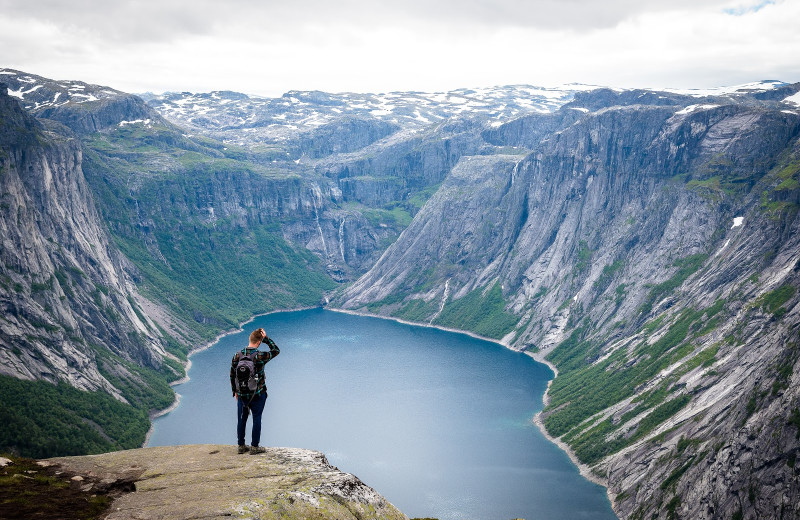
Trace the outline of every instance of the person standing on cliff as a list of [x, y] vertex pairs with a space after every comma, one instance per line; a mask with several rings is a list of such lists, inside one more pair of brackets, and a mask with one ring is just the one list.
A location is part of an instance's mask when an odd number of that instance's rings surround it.
[[[280, 353], [278, 346], [266, 334], [263, 327], [252, 332], [249, 337], [249, 345], [235, 354], [232, 360], [230, 372], [230, 379], [233, 396], [237, 401], [237, 430], [238, 454], [248, 453], [253, 454], [263, 453], [266, 448], [259, 446], [261, 431], [261, 420], [267, 397], [267, 390], [265, 382], [264, 365]], [[247, 420], [251, 411], [253, 418], [251, 437], [251, 446], [245, 445], [245, 432]], [[259, 351], [258, 348], [262, 342], [269, 347], [269, 351]]]

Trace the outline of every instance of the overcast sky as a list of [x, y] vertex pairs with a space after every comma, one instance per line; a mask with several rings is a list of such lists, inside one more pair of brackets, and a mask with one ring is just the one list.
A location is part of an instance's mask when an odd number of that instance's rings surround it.
[[339, 92], [440, 91], [458, 88], [516, 84], [551, 86], [573, 82], [622, 87], [658, 87], [695, 88], [733, 85], [764, 79], [800, 82], [800, 0], [344, 0], [224, 0], [0, 0], [0, 65], [57, 79], [75, 79], [133, 92], [232, 90], [275, 97], [293, 89]]

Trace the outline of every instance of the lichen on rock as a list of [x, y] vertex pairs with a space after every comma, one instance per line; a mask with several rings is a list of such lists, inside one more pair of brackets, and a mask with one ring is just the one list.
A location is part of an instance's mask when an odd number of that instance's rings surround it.
[[263, 455], [238, 455], [235, 446], [211, 445], [184, 445], [178, 446], [144, 448], [89, 456], [57, 458], [47, 460], [77, 474], [106, 479], [134, 479], [135, 491], [115, 499], [107, 520], [123, 519], [252, 518], [268, 519], [277, 518], [373, 519], [408, 519], [381, 495], [354, 476], [343, 472], [330, 464], [322, 453], [298, 448], [268, 448]]

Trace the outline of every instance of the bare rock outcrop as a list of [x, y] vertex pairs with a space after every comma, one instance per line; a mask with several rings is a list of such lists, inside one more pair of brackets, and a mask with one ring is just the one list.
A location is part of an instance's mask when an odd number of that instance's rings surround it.
[[292, 448], [268, 448], [263, 455], [238, 455], [235, 446], [213, 445], [185, 445], [178, 446], [146, 448], [88, 456], [48, 459], [46, 463], [60, 465], [64, 470], [112, 485], [116, 482], [133, 485], [135, 491], [121, 496], [114, 501], [107, 519], [173, 520], [193, 518], [213, 519], [218, 518], [359, 519], [408, 519], [383, 497], [356, 477], [330, 465], [322, 453], [309, 450]]
[[[0, 228], [2, 235], [0, 254], [0, 309], [4, 310], [0, 331], [0, 373], [28, 380], [64, 381], [79, 389], [103, 390], [121, 399], [120, 390], [108, 380], [109, 369], [101, 366], [103, 355], [110, 353], [137, 364], [155, 368], [161, 367], [165, 348], [156, 324], [144, 314], [136, 301], [141, 298], [129, 274], [130, 263], [113, 245], [100, 218], [82, 170], [82, 147], [74, 134], [60, 124], [45, 120], [36, 120], [24, 111], [16, 100], [3, 91], [0, 96]], [[117, 367], [118, 377], [136, 379], [126, 369]]]

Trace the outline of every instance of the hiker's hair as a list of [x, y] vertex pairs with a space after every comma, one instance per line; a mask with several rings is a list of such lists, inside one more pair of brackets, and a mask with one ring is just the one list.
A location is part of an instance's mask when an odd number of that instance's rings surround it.
[[250, 343], [261, 343], [261, 342], [265, 336], [261, 329], [255, 329], [250, 335], [249, 339]]

